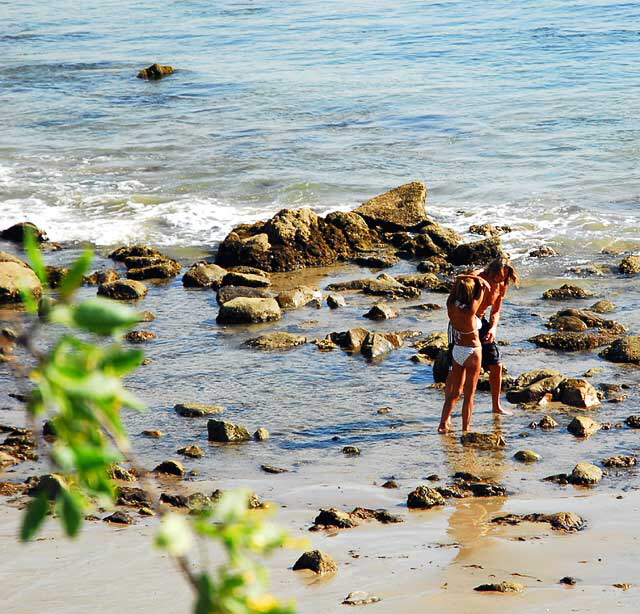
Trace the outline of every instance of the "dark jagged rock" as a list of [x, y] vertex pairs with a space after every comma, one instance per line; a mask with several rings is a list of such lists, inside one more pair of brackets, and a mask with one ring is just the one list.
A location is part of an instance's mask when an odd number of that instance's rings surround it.
[[546, 246], [541, 246], [529, 252], [529, 257], [543, 258], [547, 257], [558, 256], [557, 252], [550, 247]]
[[360, 266], [376, 269], [388, 268], [393, 266], [401, 260], [393, 254], [385, 253], [377, 253], [379, 254], [360, 255], [354, 258], [352, 261]]
[[636, 429], [640, 429], [640, 416], [638, 415], [632, 415], [628, 417], [627, 417], [624, 422], [630, 427]]
[[470, 234], [476, 234], [486, 236], [498, 236], [507, 233], [512, 232], [512, 228], [506, 225], [494, 226], [490, 224], [487, 223], [483, 224], [475, 224], [470, 226], [468, 230]]
[[558, 512], [560, 513], [547, 514], [535, 513], [523, 515], [521, 514], [508, 514], [504, 516], [493, 518], [491, 522], [497, 524], [517, 525], [523, 522], [548, 523], [554, 530], [566, 532], [576, 532], [582, 530], [586, 527], [586, 523], [582, 517], [572, 512]]
[[232, 442], [247, 441], [251, 439], [251, 436], [245, 427], [240, 425], [225, 421], [209, 420], [208, 423], [208, 437], [209, 441], [224, 442]]
[[640, 256], [636, 255], [632, 255], [624, 258], [620, 263], [618, 268], [620, 273], [627, 274], [635, 274], [640, 273]]
[[162, 65], [155, 63], [148, 67], [139, 71], [136, 78], [147, 80], [158, 80], [163, 78], [168, 75], [173, 74], [175, 71], [173, 67], [168, 65]]
[[453, 264], [458, 266], [483, 264], [489, 262], [502, 254], [502, 249], [500, 239], [496, 237], [492, 237], [478, 241], [459, 245], [451, 252], [450, 260]]
[[24, 240], [24, 234], [26, 229], [30, 230], [37, 243], [47, 242], [48, 238], [45, 232], [37, 227], [36, 225], [30, 222], [19, 222], [1, 231], [0, 232], [0, 238], [4, 240], [22, 245]]
[[167, 258], [164, 258], [159, 262], [138, 268], [128, 268], [126, 275], [128, 279], [138, 280], [161, 279], [169, 279], [176, 276], [180, 272], [181, 268], [180, 264], [175, 260]]
[[637, 460], [635, 456], [625, 455], [616, 455], [618, 456], [609, 457], [602, 460], [602, 465], [608, 468], [627, 468], [631, 467], [636, 466]]
[[138, 257], [163, 259], [164, 255], [156, 249], [140, 244], [129, 246], [123, 246], [111, 252], [108, 256], [110, 259], [124, 262], [127, 258]]
[[174, 409], [178, 415], [185, 417], [202, 417], [215, 414], [218, 414], [224, 411], [224, 407], [220, 405], [214, 405], [199, 403], [182, 403], [174, 405]]
[[120, 511], [117, 511], [112, 514], [102, 519], [107, 522], [114, 524], [123, 525], [130, 525], [135, 523], [132, 517], [124, 512]]
[[119, 505], [134, 507], [153, 507], [152, 503], [147, 494], [143, 489], [139, 488], [119, 486], [118, 489], [118, 496], [116, 500], [116, 504]]
[[156, 334], [150, 331], [141, 330], [129, 331], [125, 336], [126, 341], [135, 344], [139, 344], [151, 341], [156, 339]]
[[159, 500], [163, 503], [179, 508], [188, 508], [189, 506], [187, 497], [177, 494], [161, 493]]
[[113, 269], [103, 269], [105, 270], [96, 271], [87, 276], [83, 277], [83, 284], [91, 286], [100, 285], [106, 283], [112, 282], [120, 279], [120, 274]]
[[489, 592], [512, 593], [517, 593], [521, 592], [524, 588], [522, 584], [514, 582], [510, 582], [502, 581], [504, 582], [497, 583], [483, 584], [475, 587], [474, 590], [481, 592]]
[[407, 505], [410, 508], [429, 509], [433, 507], [445, 505], [445, 499], [436, 489], [421, 485], [408, 494]]
[[581, 299], [585, 299], [593, 296], [592, 293], [580, 287], [568, 284], [564, 284], [560, 288], [550, 289], [543, 293], [542, 298], [548, 300], [560, 300]]
[[180, 462], [173, 460], [166, 460], [161, 463], [154, 468], [153, 473], [175, 476], [182, 478], [185, 476], [185, 472], [184, 468]]

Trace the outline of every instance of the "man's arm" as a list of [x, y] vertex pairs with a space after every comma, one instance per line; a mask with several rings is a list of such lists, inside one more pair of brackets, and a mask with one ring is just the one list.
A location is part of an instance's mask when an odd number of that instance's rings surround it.
[[491, 305], [491, 309], [489, 321], [489, 329], [484, 339], [486, 342], [491, 343], [495, 342], [497, 326], [500, 318], [500, 313], [502, 302], [507, 290], [507, 286], [503, 284], [497, 296]]

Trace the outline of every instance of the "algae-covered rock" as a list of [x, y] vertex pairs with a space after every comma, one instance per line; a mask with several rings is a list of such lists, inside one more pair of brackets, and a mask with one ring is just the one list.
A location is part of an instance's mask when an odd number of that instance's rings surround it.
[[445, 499], [436, 489], [421, 485], [409, 493], [407, 500], [407, 507], [412, 508], [429, 509], [433, 507], [445, 505]]
[[227, 421], [209, 420], [208, 423], [208, 437], [209, 441], [224, 442], [232, 442], [247, 441], [251, 439], [250, 434], [244, 426], [238, 425]]
[[139, 71], [136, 77], [140, 79], [151, 80], [158, 80], [163, 78], [168, 75], [173, 74], [175, 71], [173, 67], [168, 65], [162, 65], [155, 63]]

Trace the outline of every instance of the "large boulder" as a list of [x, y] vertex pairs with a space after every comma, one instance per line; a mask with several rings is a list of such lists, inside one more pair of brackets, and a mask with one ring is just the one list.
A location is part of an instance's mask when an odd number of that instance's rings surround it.
[[22, 289], [32, 294], [35, 298], [39, 298], [42, 294], [42, 286], [40, 281], [32, 269], [25, 263], [19, 259], [4, 252], [0, 252], [0, 304], [21, 302], [20, 290]]
[[557, 388], [566, 379], [561, 375], [552, 375], [554, 376], [544, 377], [527, 386], [513, 388], [507, 391], [506, 396], [507, 400], [511, 403], [518, 404], [522, 404], [537, 403], [549, 393], [553, 395]]
[[615, 340], [610, 346], [602, 351], [599, 355], [608, 361], [622, 363], [630, 363], [640, 365], [640, 335], [632, 335]]
[[581, 485], [588, 485], [597, 484], [602, 479], [603, 473], [600, 468], [592, 464], [584, 462], [576, 464], [569, 478], [569, 481], [574, 484]]
[[422, 182], [413, 182], [399, 186], [367, 201], [353, 211], [362, 216], [370, 227], [378, 227], [384, 230], [414, 230], [428, 222], [425, 208], [426, 196], [426, 185]]
[[503, 254], [499, 237], [492, 237], [478, 241], [459, 245], [451, 252], [450, 261], [455, 265], [477, 265], [486, 263]]
[[564, 404], [585, 409], [590, 409], [598, 406], [600, 403], [597, 392], [591, 383], [583, 379], [567, 378], [559, 386], [559, 400]]
[[246, 286], [223, 286], [218, 289], [216, 296], [216, 300], [219, 305], [222, 305], [236, 298], [242, 297], [247, 298], [273, 298], [273, 294], [268, 290], [264, 288], [258, 288]]
[[248, 441], [252, 439], [247, 429], [243, 426], [232, 423], [227, 421], [209, 420], [207, 425], [208, 433], [208, 440], [216, 442], [233, 442]]
[[221, 305], [217, 318], [217, 322], [221, 324], [255, 323], [275, 321], [281, 319], [281, 310], [275, 299], [271, 298], [252, 298], [238, 297], [227, 302]]
[[399, 347], [389, 336], [389, 334], [374, 333], [370, 332], [365, 339], [361, 347], [361, 354], [370, 361], [374, 361], [381, 358], [398, 347]]
[[598, 422], [587, 416], [575, 416], [567, 428], [573, 435], [579, 438], [587, 438], [599, 431], [602, 427]]
[[30, 222], [21, 222], [15, 224], [10, 227], [0, 231], [0, 238], [4, 240], [19, 244], [23, 244], [25, 230], [29, 229], [36, 241], [40, 243], [48, 241], [46, 233], [38, 228], [36, 225]]
[[298, 286], [288, 290], [281, 291], [276, 297], [276, 300], [282, 309], [296, 309], [307, 305], [315, 300], [321, 301], [322, 294], [319, 290], [306, 286]]
[[425, 509], [429, 509], [436, 506], [441, 506], [445, 505], [445, 499], [438, 491], [433, 488], [421, 485], [408, 494], [407, 501], [407, 507], [412, 508]]
[[626, 257], [620, 262], [619, 267], [619, 272], [625, 274], [633, 274], [640, 273], [640, 256], [636, 255], [631, 255]]
[[616, 339], [614, 335], [602, 333], [559, 332], [548, 334], [541, 334], [530, 338], [529, 341], [539, 346], [544, 348], [568, 351], [581, 351], [588, 350], [611, 343]]
[[294, 564], [292, 570], [309, 570], [319, 575], [323, 575], [337, 572], [337, 565], [331, 556], [318, 550], [304, 552]]
[[[346, 218], [347, 214], [326, 219], [321, 218], [309, 208], [300, 209], [283, 209], [266, 222], [236, 227], [224, 240], [220, 245], [215, 262], [221, 266], [245, 265], [256, 267], [268, 272], [277, 271], [291, 271], [307, 267], [332, 265], [338, 261], [347, 259], [355, 255], [354, 245], [358, 245], [360, 249], [372, 249], [375, 238], [359, 225], [362, 219]], [[352, 242], [347, 233], [353, 228], [357, 228], [356, 237]], [[333, 225], [330, 220], [336, 220], [341, 226]]]

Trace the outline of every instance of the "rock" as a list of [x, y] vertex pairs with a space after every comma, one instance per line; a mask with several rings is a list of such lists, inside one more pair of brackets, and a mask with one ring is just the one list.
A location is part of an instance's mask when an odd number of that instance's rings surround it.
[[561, 375], [554, 375], [547, 377], [543, 377], [526, 386], [522, 387], [513, 388], [507, 391], [506, 397], [509, 402], [514, 404], [523, 403], [537, 403], [549, 393], [553, 394], [561, 383], [566, 379]]
[[176, 494], [161, 493], [159, 498], [160, 502], [179, 508], [189, 508], [187, 497], [182, 495]]
[[435, 292], [449, 292], [450, 288], [448, 284], [439, 279], [434, 273], [413, 273], [411, 274], [403, 274], [395, 276], [395, 280], [403, 285], [420, 289], [428, 289]]
[[281, 468], [273, 466], [271, 465], [264, 464], [260, 465], [260, 467], [264, 472], [272, 474], [279, 474], [284, 473], [290, 471], [287, 469]]
[[321, 300], [321, 293], [316, 289], [305, 286], [298, 286], [298, 287], [281, 292], [277, 295], [276, 300], [282, 309], [297, 309], [305, 306], [315, 300]]
[[620, 590], [626, 591], [630, 589], [633, 585], [629, 583], [614, 583], [612, 586], [615, 588], [622, 589]]
[[543, 293], [542, 298], [548, 300], [558, 300], [581, 299], [592, 297], [592, 293], [587, 291], [580, 287], [568, 284], [564, 284], [560, 288], [550, 289]]
[[633, 274], [640, 273], [640, 256], [635, 255], [631, 255], [624, 258], [620, 263], [618, 268], [620, 273], [627, 274]]
[[428, 222], [425, 209], [426, 195], [426, 185], [422, 182], [412, 182], [393, 189], [383, 194], [370, 199], [354, 210], [354, 213], [361, 215], [370, 227], [378, 227], [388, 231], [403, 230], [407, 231], [416, 229]]
[[133, 518], [128, 514], [121, 511], [117, 511], [112, 514], [102, 519], [104, 522], [108, 522], [113, 524], [124, 525], [130, 525], [134, 524]]
[[116, 501], [117, 505], [136, 507], [153, 507], [148, 495], [143, 489], [130, 487], [119, 486], [117, 490], [118, 494]]
[[150, 331], [141, 330], [129, 331], [125, 336], [126, 341], [130, 343], [138, 344], [147, 342], [156, 339], [156, 334]]
[[221, 305], [217, 318], [217, 322], [221, 324], [254, 323], [275, 321], [281, 319], [281, 310], [277, 302], [271, 298], [253, 298], [237, 297]]
[[574, 436], [581, 438], [585, 438], [589, 437], [597, 432], [601, 429], [601, 425], [596, 421], [589, 417], [585, 416], [575, 416], [567, 428]]
[[356, 446], [348, 445], [350, 446], [344, 446], [342, 449], [343, 454], [350, 456], [360, 455], [361, 453], [361, 449]]
[[485, 239], [470, 243], [458, 245], [452, 252], [450, 258], [451, 263], [457, 266], [484, 264], [503, 254], [500, 239], [495, 237]]
[[489, 433], [467, 432], [461, 436], [460, 440], [463, 445], [468, 445], [486, 448], [501, 448], [506, 446], [506, 442], [502, 436], [497, 434]]
[[483, 584], [475, 587], [474, 590], [481, 592], [489, 592], [512, 593], [518, 593], [523, 591], [523, 585], [515, 582], [508, 582], [504, 581], [499, 583]]
[[19, 222], [1, 231], [0, 232], [0, 239], [22, 245], [24, 240], [24, 234], [26, 229], [30, 230], [37, 243], [47, 242], [48, 238], [45, 232], [41, 230], [34, 224], [30, 222]]
[[262, 427], [259, 427], [254, 433], [253, 438], [257, 441], [266, 441], [269, 437], [269, 432], [266, 428]]
[[611, 362], [624, 363], [628, 363], [640, 365], [640, 335], [633, 335], [614, 340], [609, 347], [600, 352], [599, 356]]
[[596, 466], [589, 463], [582, 462], [577, 464], [574, 468], [569, 478], [569, 481], [574, 484], [581, 485], [586, 485], [597, 484], [602, 479], [603, 473], [601, 469]]
[[640, 429], [640, 416], [636, 415], [632, 415], [628, 417], [627, 417], [624, 422], [630, 427], [636, 429]]
[[184, 447], [177, 450], [177, 453], [190, 458], [200, 458], [204, 456], [204, 454], [202, 450], [199, 446], [195, 445], [190, 445], [185, 447]]
[[446, 486], [438, 486], [434, 489], [441, 494], [445, 499], [454, 498], [465, 498], [471, 496], [471, 492], [454, 485], [450, 485]]
[[379, 303], [372, 306], [370, 310], [362, 316], [369, 319], [376, 320], [392, 319], [398, 317], [398, 311], [383, 303]]
[[445, 505], [445, 500], [441, 494], [436, 489], [421, 485], [409, 493], [407, 500], [407, 507], [412, 508], [429, 509], [433, 507]]
[[555, 317], [548, 324], [550, 327], [560, 331], [577, 332], [583, 332], [589, 328], [581, 319], [573, 316], [561, 316]]
[[111, 466], [109, 472], [109, 476], [111, 479], [130, 482], [137, 480], [136, 476], [130, 471], [124, 468], [117, 464]]
[[334, 560], [329, 555], [318, 550], [315, 550], [306, 552], [297, 560], [293, 566], [293, 570], [307, 569], [319, 575], [324, 575], [330, 573], [335, 573], [337, 570], [337, 566]]
[[267, 288], [271, 285], [270, 279], [264, 276], [246, 273], [235, 272], [231, 271], [226, 273], [221, 283], [222, 286], [236, 286]]
[[398, 485], [396, 481], [394, 480], [387, 480], [382, 484], [382, 488], [391, 489], [397, 489]]
[[611, 343], [615, 340], [615, 336], [609, 334], [599, 333], [560, 332], [549, 334], [541, 334], [530, 338], [529, 341], [534, 343], [539, 346], [544, 348], [568, 351], [583, 351], [593, 349], [597, 347]]
[[559, 398], [562, 403], [573, 407], [577, 407], [585, 409], [591, 409], [598, 406], [600, 403], [596, 389], [588, 381], [581, 379], [569, 378], [562, 381], [558, 386], [559, 392]]
[[558, 312], [550, 318], [549, 326], [560, 330], [564, 326], [566, 331], [568, 327], [572, 327], [577, 330], [584, 330], [587, 328], [596, 328], [601, 332], [616, 334], [621, 334], [626, 332], [626, 328], [621, 324], [613, 320], [605, 319], [593, 312], [581, 309], [565, 309]]
[[246, 441], [252, 439], [245, 427], [240, 425], [225, 421], [209, 420], [208, 423], [208, 437], [209, 441], [224, 442], [231, 442]]
[[126, 275], [128, 279], [138, 280], [161, 279], [169, 279], [176, 276], [180, 272], [181, 267], [177, 261], [164, 257], [153, 264], [136, 268], [128, 268]]
[[155, 439], [161, 438], [163, 434], [161, 431], [157, 430], [145, 430], [141, 432], [143, 436]]
[[366, 337], [362, 345], [361, 350], [362, 355], [370, 361], [374, 361], [383, 357], [390, 352], [396, 349], [396, 345], [384, 335], [379, 333], [369, 333]]
[[176, 476], [181, 478], [184, 477], [185, 473], [184, 467], [182, 465], [179, 461], [172, 460], [164, 461], [155, 467], [153, 471], [155, 473]]
[[106, 269], [104, 270], [96, 271], [87, 276], [83, 277], [83, 284], [91, 286], [100, 285], [106, 283], [112, 282], [120, 279], [120, 274], [113, 269]]
[[202, 417], [210, 415], [222, 413], [224, 411], [224, 407], [220, 405], [212, 405], [200, 403], [180, 403], [173, 406], [177, 414], [184, 417]]
[[[268, 507], [268, 504], [261, 502], [257, 494], [255, 493], [250, 493], [247, 499], [247, 509], [263, 509]], [[215, 503], [219, 502], [222, 497], [226, 492], [220, 489], [217, 489], [212, 492], [210, 499], [211, 503], [215, 504]]]
[[335, 508], [330, 508], [328, 509], [321, 509], [319, 513], [314, 520], [315, 527], [320, 527], [325, 528], [329, 527], [338, 528], [352, 528], [359, 525], [360, 523], [358, 519], [353, 517], [350, 513], [341, 511]]
[[10, 454], [0, 450], [0, 469], [4, 470], [5, 469], [20, 463], [20, 460]]
[[273, 298], [272, 293], [266, 289], [262, 288], [255, 288], [243, 286], [223, 286], [218, 289], [216, 296], [216, 300], [219, 305], [222, 305], [236, 298], [242, 297], [247, 298]]
[[617, 456], [609, 457], [602, 460], [603, 466], [610, 468], [628, 468], [637, 465], [637, 460], [635, 456], [623, 455], [619, 455]]
[[512, 231], [511, 226], [499, 226], [495, 227], [490, 224], [486, 223], [484, 224], [474, 224], [469, 227], [468, 232], [472, 234], [476, 234], [486, 236], [498, 236], [501, 234], [508, 233]]
[[422, 340], [414, 343], [412, 347], [416, 348], [419, 353], [425, 355], [434, 361], [440, 351], [441, 350], [447, 350], [449, 346], [447, 332], [436, 332], [428, 335]]
[[338, 333], [331, 333], [329, 336], [332, 341], [346, 351], [355, 353], [360, 351], [363, 343], [370, 333], [369, 331], [363, 328], [352, 328], [347, 331]]
[[529, 256], [539, 258], [557, 256], [557, 252], [548, 246], [541, 246], [529, 252]]
[[571, 586], [575, 585], [577, 583], [577, 579], [573, 577], [567, 576], [565, 576], [559, 580], [559, 583]]
[[545, 477], [543, 481], [553, 482], [559, 485], [567, 485], [569, 482], [569, 475], [564, 473], [560, 474], [556, 474]]
[[600, 300], [595, 303], [589, 307], [590, 311], [600, 314], [608, 313], [615, 310], [615, 305], [607, 300]]
[[207, 288], [218, 289], [222, 284], [222, 280], [227, 273], [226, 269], [214, 264], [206, 262], [195, 262], [183, 276], [182, 281], [184, 287], [195, 288]]
[[45, 266], [45, 270], [47, 277], [47, 281], [50, 288], [58, 288], [64, 277], [65, 277], [69, 270], [68, 268], [56, 266], [49, 266]]
[[364, 284], [362, 289], [365, 294], [376, 296], [383, 296], [392, 299], [410, 299], [420, 297], [420, 289], [412, 286], [408, 286], [401, 283], [390, 276], [383, 278], [378, 278], [374, 280], [369, 280]]
[[119, 300], [137, 300], [143, 298], [147, 293], [147, 288], [142, 282], [133, 280], [123, 280], [119, 279], [114, 281], [101, 284], [98, 288], [97, 294], [109, 298]]
[[363, 219], [359, 215], [346, 213], [329, 214], [324, 220], [308, 208], [300, 209], [283, 209], [266, 222], [238, 226], [228, 234], [219, 247], [215, 263], [224, 267], [236, 265], [253, 266], [268, 272], [279, 271], [290, 271], [306, 267], [331, 265], [338, 261], [352, 257], [358, 251], [372, 248], [374, 238]]
[[148, 67], [139, 71], [136, 78], [147, 80], [157, 80], [161, 79], [166, 76], [175, 72], [174, 68], [168, 65], [162, 65], [155, 63]]
[[559, 426], [558, 422], [554, 420], [551, 416], [545, 415], [537, 424], [538, 427], [544, 430], [550, 430]]
[[346, 306], [346, 302], [343, 296], [333, 294], [329, 294], [326, 299], [327, 304], [331, 309], [335, 309]]
[[352, 591], [346, 596], [342, 602], [342, 604], [347, 605], [359, 606], [360, 605], [365, 605], [381, 601], [381, 598], [363, 591]]
[[398, 257], [389, 253], [381, 253], [373, 255], [360, 255], [353, 259], [354, 263], [360, 266], [377, 269], [392, 267], [400, 261]]
[[33, 270], [24, 262], [19, 259], [4, 252], [0, 252], [0, 304], [14, 303], [18, 303], [22, 301], [20, 291], [22, 289], [32, 294], [35, 299], [39, 299], [42, 295], [42, 284]]
[[579, 531], [585, 528], [586, 524], [583, 518], [572, 512], [558, 512], [560, 513], [546, 514], [536, 513], [523, 515], [515, 514], [509, 514], [505, 516], [497, 517], [493, 518], [491, 523], [502, 524], [516, 525], [522, 522], [538, 522], [549, 523], [553, 530], [568, 532], [574, 532]]
[[232, 272], [248, 274], [256, 275], [264, 277], [270, 280], [270, 275], [268, 272], [255, 267], [238, 265], [240, 266], [231, 266], [228, 270]]
[[520, 462], [527, 463], [531, 463], [536, 462], [540, 460], [540, 455], [530, 450], [520, 450], [514, 454], [514, 459]]
[[281, 350], [290, 349], [301, 345], [307, 343], [307, 337], [285, 332], [278, 331], [259, 336], [248, 340], [243, 345], [262, 350]]

